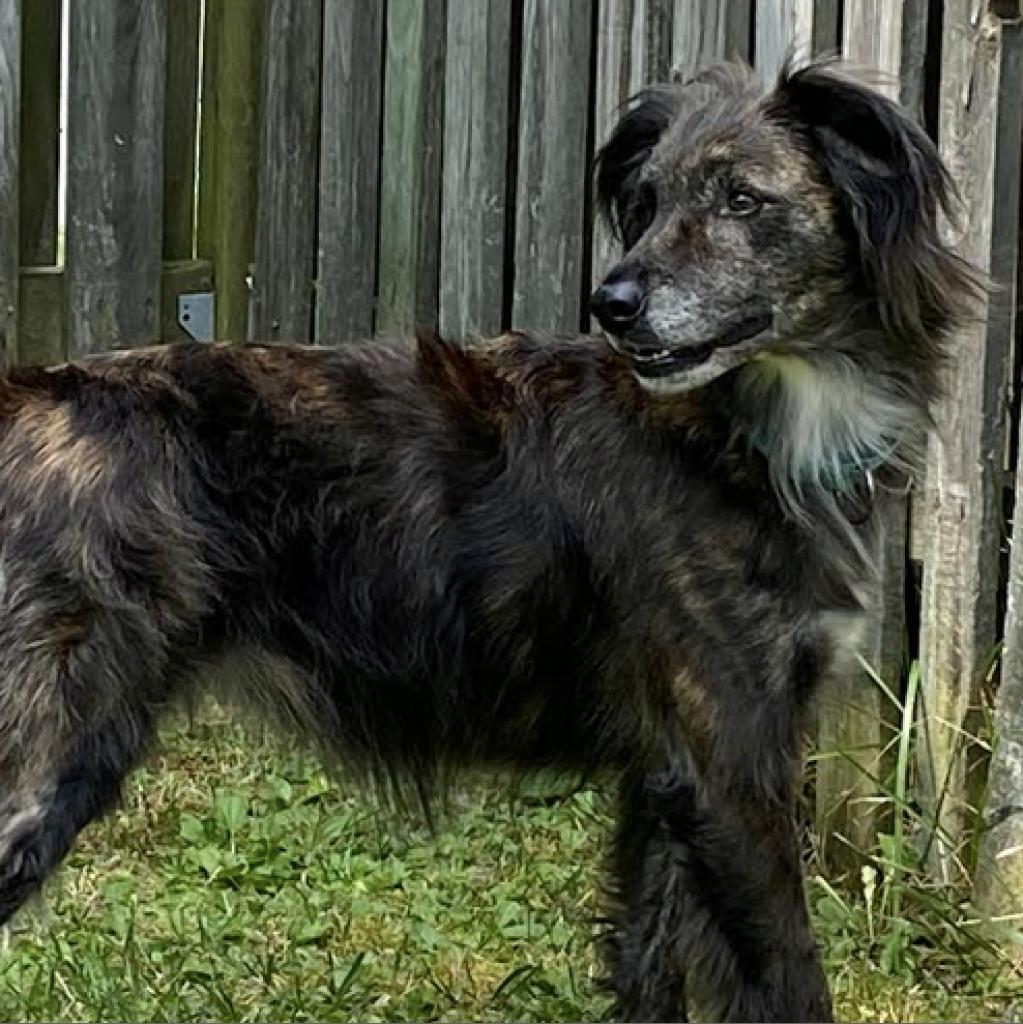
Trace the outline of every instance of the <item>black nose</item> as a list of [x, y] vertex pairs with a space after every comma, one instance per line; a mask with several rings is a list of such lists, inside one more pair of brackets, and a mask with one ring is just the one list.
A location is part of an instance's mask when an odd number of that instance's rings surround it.
[[590, 308], [605, 329], [612, 332], [626, 330], [633, 325], [643, 311], [645, 300], [645, 291], [635, 279], [625, 278], [601, 284], [591, 295]]

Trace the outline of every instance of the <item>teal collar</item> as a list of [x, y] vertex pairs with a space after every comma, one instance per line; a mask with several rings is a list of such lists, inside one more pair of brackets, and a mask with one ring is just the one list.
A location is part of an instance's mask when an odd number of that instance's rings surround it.
[[[866, 484], [869, 490], [873, 491], [873, 474], [890, 460], [897, 447], [897, 442], [887, 438], [884, 450], [866, 459], [848, 455], [838, 460], [837, 465], [831, 464], [821, 474], [819, 481], [823, 488], [835, 494], [851, 494], [859, 490]], [[773, 457], [776, 447], [767, 433], [760, 427], [749, 432], [748, 439], [750, 447], [758, 451], [770, 462]]]

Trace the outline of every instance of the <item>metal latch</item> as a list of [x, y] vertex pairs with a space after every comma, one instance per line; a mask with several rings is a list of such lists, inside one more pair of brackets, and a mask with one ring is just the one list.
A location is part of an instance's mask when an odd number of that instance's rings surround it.
[[180, 326], [193, 340], [200, 342], [213, 342], [215, 332], [215, 293], [211, 291], [181, 294], [177, 298], [177, 319]]

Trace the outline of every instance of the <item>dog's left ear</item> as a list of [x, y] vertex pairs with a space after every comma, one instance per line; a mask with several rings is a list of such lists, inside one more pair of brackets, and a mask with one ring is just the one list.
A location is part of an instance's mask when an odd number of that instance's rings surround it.
[[969, 269], [950, 251], [938, 232], [939, 211], [952, 216], [957, 202], [954, 187], [932, 140], [895, 102], [825, 63], [783, 71], [768, 110], [802, 135], [834, 186], [856, 233], [865, 274], [878, 299], [881, 316], [892, 327], [944, 329], [953, 317], [947, 298], [939, 292], [950, 285], [959, 297], [969, 289]]
[[643, 196], [639, 183], [640, 171], [677, 112], [679, 103], [679, 89], [675, 86], [656, 86], [643, 91], [632, 99], [630, 108], [625, 112], [597, 154], [595, 180], [598, 209], [617, 236], [630, 248], [642, 233], [646, 211], [642, 210]]

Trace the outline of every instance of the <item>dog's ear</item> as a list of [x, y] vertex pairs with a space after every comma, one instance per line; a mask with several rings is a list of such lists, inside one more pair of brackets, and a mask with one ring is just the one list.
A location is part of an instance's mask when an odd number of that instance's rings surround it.
[[640, 171], [678, 110], [678, 87], [661, 86], [644, 90], [632, 99], [630, 108], [625, 112], [596, 156], [596, 189], [598, 209], [616, 235], [629, 248], [637, 241], [654, 211], [647, 209], [650, 197], [644, 197], [639, 181]]
[[958, 196], [932, 140], [896, 103], [825, 62], [796, 69], [784, 69], [768, 108], [806, 139], [813, 154], [831, 180], [855, 233], [866, 278], [877, 295], [881, 316], [890, 328], [911, 330], [945, 330], [955, 318], [954, 304], [976, 291], [976, 278], [940, 238], [939, 213], [954, 217]]

